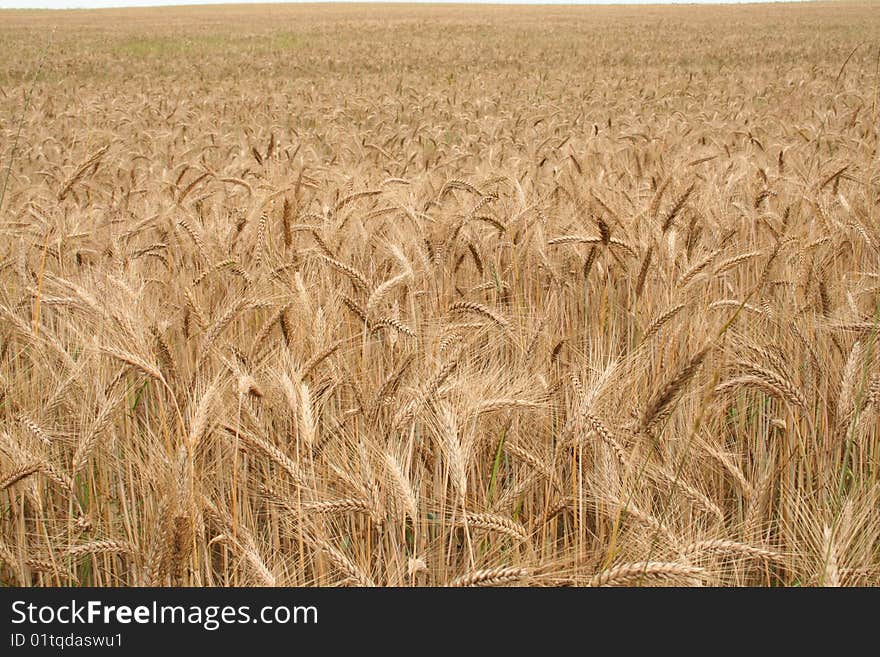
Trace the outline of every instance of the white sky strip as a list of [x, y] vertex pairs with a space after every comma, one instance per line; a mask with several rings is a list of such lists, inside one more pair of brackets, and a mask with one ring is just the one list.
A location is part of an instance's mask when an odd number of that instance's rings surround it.
[[[224, 2], [220, 0], [0, 0], [0, 9], [22, 8], [37, 9], [72, 9], [188, 5], [227, 4], [242, 4], [275, 3], [285, 2], [287, 0], [260, 0], [256, 2], [245, 0], [235, 0], [235, 2]], [[555, 4], [559, 5], [574, 4], [596, 5], [631, 4], [736, 4], [741, 3], [745, 0], [593, 0], [572, 2], [568, 0], [480, 0], [468, 2], [464, 0], [464, 4]], [[426, 0], [430, 2], [463, 2], [463, 0]], [[402, 0], [406, 2], [418, 2], [421, 0]], [[396, 0], [381, 0], [385, 2]]]

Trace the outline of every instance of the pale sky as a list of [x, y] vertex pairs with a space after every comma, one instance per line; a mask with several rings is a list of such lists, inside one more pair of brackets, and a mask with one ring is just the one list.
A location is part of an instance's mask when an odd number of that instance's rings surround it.
[[[229, 4], [221, 0], [0, 0], [0, 9], [17, 8], [61, 9], [70, 8], [95, 8], [139, 6], [186, 5], [209, 4]], [[482, 2], [504, 4], [726, 4], [749, 1], [751, 0], [581, 0], [572, 2], [571, 0], [476, 0]], [[233, 0], [234, 3], [246, 4], [256, 2], [283, 2], [288, 0]], [[440, 0], [438, 1], [465, 2], [469, 0]]]

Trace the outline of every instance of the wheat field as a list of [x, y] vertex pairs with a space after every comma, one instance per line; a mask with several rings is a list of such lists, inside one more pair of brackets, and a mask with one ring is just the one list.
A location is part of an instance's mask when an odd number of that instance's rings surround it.
[[804, 586], [880, 585], [880, 154], [880, 10], [869, 2], [704, 7], [532, 7], [376, 5], [275, 5], [61, 12], [0, 11], [0, 583], [5, 585], [354, 586], [621, 585]]

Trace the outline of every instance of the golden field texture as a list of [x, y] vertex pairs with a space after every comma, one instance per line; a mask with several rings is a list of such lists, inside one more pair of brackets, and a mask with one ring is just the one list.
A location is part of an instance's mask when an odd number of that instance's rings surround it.
[[0, 12], [0, 488], [0, 583], [23, 585], [880, 585], [880, 179], [878, 145], [880, 11], [869, 3], [676, 7], [255, 6], [84, 12]]

